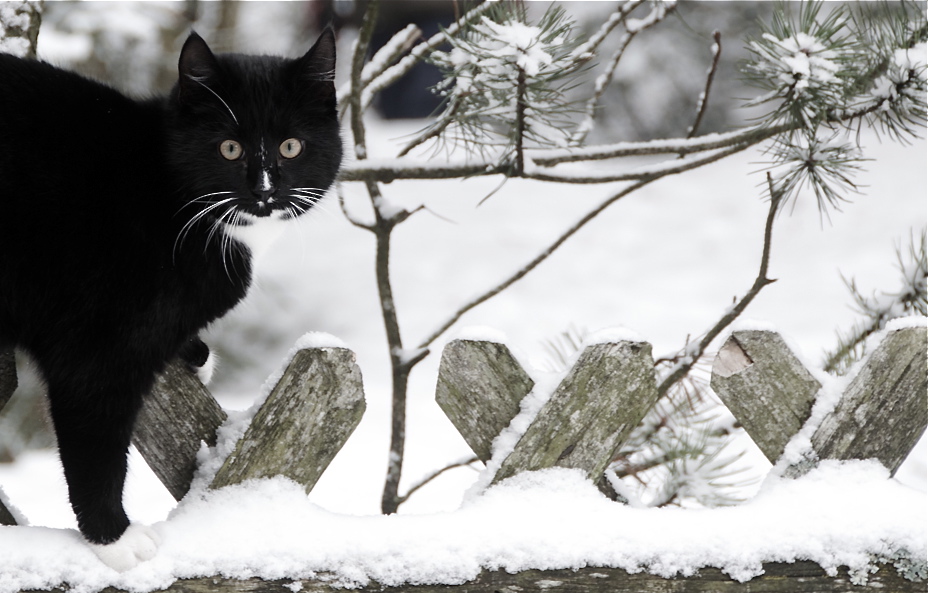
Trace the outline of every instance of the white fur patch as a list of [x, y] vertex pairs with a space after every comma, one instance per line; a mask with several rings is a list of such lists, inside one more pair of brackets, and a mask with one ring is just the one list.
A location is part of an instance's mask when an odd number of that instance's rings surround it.
[[120, 538], [115, 543], [103, 545], [97, 544], [90, 544], [91, 548], [101, 561], [108, 566], [119, 572], [125, 572], [148, 560], [152, 559], [156, 554], [162, 539], [150, 527], [138, 524], [131, 524]]
[[215, 370], [218, 357], [216, 355], [211, 349], [204, 364], [196, 369], [196, 374], [203, 385], [208, 385], [211, 380]]
[[282, 233], [287, 223], [279, 218], [284, 213], [280, 212], [267, 217], [258, 218], [247, 214], [241, 214], [244, 219], [251, 222], [247, 225], [225, 225], [225, 232], [232, 238], [244, 244], [250, 251], [254, 259], [265, 253], [269, 247]]

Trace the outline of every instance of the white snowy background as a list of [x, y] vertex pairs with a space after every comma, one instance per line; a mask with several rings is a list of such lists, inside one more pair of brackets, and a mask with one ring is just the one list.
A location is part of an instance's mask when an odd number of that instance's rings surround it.
[[[104, 568], [80, 545], [55, 451], [30, 452], [0, 469], [1, 488], [33, 527], [0, 529], [0, 591], [39, 587], [66, 581], [90, 589], [112, 584], [147, 589], [163, 586], [173, 578], [206, 574], [303, 578], [328, 570], [346, 582], [461, 582], [483, 568], [576, 567], [596, 564], [648, 569], [661, 574], [688, 573], [704, 565], [722, 566], [738, 579], [757, 575], [762, 561], [812, 559], [829, 568], [845, 563], [859, 568], [888, 540], [925, 556], [926, 446], [924, 437], [894, 480], [868, 462], [842, 468], [830, 463], [799, 482], [763, 481], [770, 464], [743, 438], [760, 495], [741, 507], [709, 510], [633, 509], [609, 503], [571, 471], [552, 471], [524, 476], [481, 497], [465, 497], [479, 473], [466, 468], [449, 472], [412, 497], [395, 518], [378, 516], [389, 438], [390, 373], [375, 287], [373, 237], [348, 224], [333, 195], [281, 239], [258, 264], [257, 283], [248, 299], [212, 329], [209, 341], [228, 357], [218, 371], [214, 392], [228, 408], [246, 409], [295, 341], [310, 330], [335, 335], [355, 351], [364, 379], [368, 410], [359, 427], [309, 496], [280, 479], [190, 498], [179, 507], [135, 454], [132, 459], [125, 504], [132, 519], [154, 525], [165, 541], [158, 558], [121, 577]], [[629, 328], [653, 344], [655, 355], [674, 352], [713, 324], [733, 299], [751, 287], [759, 263], [766, 206], [761, 197], [763, 155], [753, 149], [707, 167], [654, 183], [611, 207], [525, 279], [464, 317], [412, 373], [403, 490], [431, 471], [471, 454], [433, 399], [441, 346], [467, 325], [496, 327], [525, 358], [545, 360], [545, 341], [568, 329]], [[749, 308], [745, 317], [775, 326], [811, 365], [858, 319], [841, 276], [853, 277], [864, 292], [897, 288], [896, 252], [924, 227], [928, 217], [925, 139], [901, 146], [864, 132], [865, 170], [856, 177], [862, 192], [824, 221], [810, 195], [777, 219], [769, 276], [776, 279]], [[410, 208], [424, 203], [432, 213], [420, 211], [394, 234], [392, 277], [405, 343], [414, 345], [463, 303], [502, 279], [538, 253], [573, 222], [622, 186], [571, 186], [511, 180], [482, 206], [477, 204], [499, 184], [498, 178], [465, 181], [396, 182], [383, 188], [388, 197]], [[370, 118], [370, 156], [389, 158], [423, 122], [386, 122]], [[347, 183], [342, 189], [349, 209], [363, 216], [368, 207], [362, 186]], [[677, 559], [653, 563], [654, 556]]]

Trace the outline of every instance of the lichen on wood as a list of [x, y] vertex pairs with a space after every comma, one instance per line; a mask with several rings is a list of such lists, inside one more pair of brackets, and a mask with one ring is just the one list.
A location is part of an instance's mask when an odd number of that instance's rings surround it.
[[176, 500], [180, 500], [188, 491], [196, 469], [197, 455], [202, 443], [211, 446], [216, 445], [216, 430], [226, 419], [226, 414], [188, 366], [179, 360], [174, 360], [157, 379], [150, 393], [146, 396], [135, 427], [133, 442], [154, 472]]
[[492, 440], [504, 429], [519, 412], [521, 400], [532, 390], [534, 383], [505, 345], [489, 341], [455, 340], [445, 346], [440, 364], [436, 392], [436, 402], [481, 461], [490, 460]]
[[242, 482], [249, 479], [283, 475], [299, 483], [309, 492], [360, 421], [366, 407], [360, 372], [352, 352], [343, 348], [312, 348], [298, 351], [279, 380], [255, 415], [249, 427], [215, 477], [211, 485], [214, 489]]
[[851, 381], [832, 414], [825, 418], [812, 436], [812, 448], [820, 459], [877, 459], [894, 474], [925, 431], [928, 420], [928, 334], [923, 327], [914, 327], [890, 332], [872, 353]]
[[791, 438], [799, 431], [810, 415], [812, 407], [821, 385], [802, 364], [778, 334], [771, 331], [750, 330], [734, 332], [721, 348], [713, 365], [711, 383], [712, 388], [770, 461], [774, 463], [779, 459]]
[[592, 481], [598, 481], [620, 447], [658, 398], [650, 343], [624, 342], [595, 344], [586, 348], [520, 439], [512, 452], [502, 463], [494, 478], [495, 483], [521, 472], [553, 467], [581, 468]]

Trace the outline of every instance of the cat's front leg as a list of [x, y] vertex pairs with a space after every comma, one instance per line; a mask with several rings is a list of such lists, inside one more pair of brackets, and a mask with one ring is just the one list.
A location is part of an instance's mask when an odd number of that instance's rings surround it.
[[205, 385], [210, 382], [214, 372], [217, 358], [214, 353], [196, 334], [184, 343], [178, 353], [178, 355], [197, 375], [200, 381]]
[[71, 373], [72, 380], [62, 380], [58, 372], [48, 378], [50, 409], [71, 503], [81, 533], [101, 560], [116, 570], [125, 571], [154, 556], [159, 544], [157, 536], [148, 528], [130, 523], [121, 502], [127, 469], [127, 454], [135, 419], [141, 404], [141, 395], [145, 388], [144, 381], [130, 379], [131, 371], [123, 383], [106, 382], [104, 373], [88, 373], [85, 367], [82, 374]]

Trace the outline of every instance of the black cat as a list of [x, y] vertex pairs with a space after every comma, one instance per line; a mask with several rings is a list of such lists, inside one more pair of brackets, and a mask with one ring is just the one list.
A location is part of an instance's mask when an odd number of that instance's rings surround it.
[[239, 303], [251, 281], [251, 258], [263, 232], [307, 212], [333, 184], [342, 156], [334, 84], [335, 44], [333, 32], [326, 31], [306, 54], [296, 60], [267, 56], [215, 55], [195, 32], [188, 37], [179, 57], [179, 80], [168, 97], [142, 101], [131, 99], [102, 84], [40, 62], [0, 54], [0, 346], [17, 346], [32, 355], [47, 386], [51, 413], [72, 506], [82, 533], [105, 563], [126, 570], [155, 553], [158, 538], [147, 527], [131, 526], [122, 505], [127, 449], [138, 410], [155, 377], [175, 355], [198, 367], [206, 362], [208, 352], [197, 333]]

